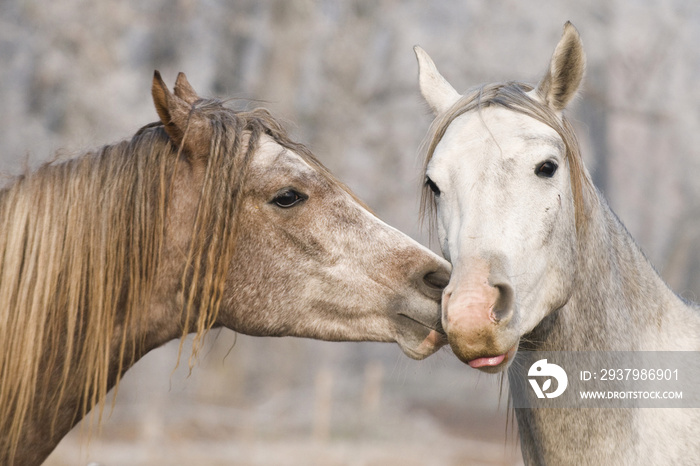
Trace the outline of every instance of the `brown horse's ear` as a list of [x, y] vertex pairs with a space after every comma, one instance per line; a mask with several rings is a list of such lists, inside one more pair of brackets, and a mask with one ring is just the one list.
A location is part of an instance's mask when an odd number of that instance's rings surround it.
[[547, 72], [538, 85], [536, 92], [540, 100], [556, 112], [561, 112], [575, 96], [583, 78], [586, 61], [582, 43], [577, 30], [568, 20], [564, 27], [563, 34], [554, 52]]
[[[193, 103], [199, 98], [181, 73], [183, 79], [179, 79], [180, 84], [179, 89], [176, 85], [176, 94], [171, 93], [162, 79], [159, 72], [155, 70], [152, 87], [152, 95], [157, 112], [166, 132], [173, 142], [179, 146], [184, 144], [184, 148], [189, 151], [192, 156], [208, 155], [208, 150], [211, 131], [206, 118], [199, 112], [193, 109]], [[191, 103], [187, 101], [193, 96], [197, 97]], [[177, 95], [181, 93], [182, 97]]]
[[181, 71], [178, 75], [175, 83], [174, 94], [192, 106], [197, 100], [200, 100], [200, 98], [195, 91], [188, 81], [185, 74]]

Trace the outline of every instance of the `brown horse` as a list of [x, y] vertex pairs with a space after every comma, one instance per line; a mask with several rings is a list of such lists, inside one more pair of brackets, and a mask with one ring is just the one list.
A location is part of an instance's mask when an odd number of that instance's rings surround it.
[[262, 336], [295, 336], [331, 340], [396, 341], [408, 356], [419, 359], [434, 353], [444, 342], [439, 329], [441, 292], [450, 275], [447, 262], [378, 219], [303, 146], [291, 141], [275, 119], [264, 109], [240, 113], [224, 107], [220, 101], [200, 99], [181, 73], [172, 94], [156, 72], [151, 90], [160, 121], [143, 127], [133, 138], [71, 160], [46, 164], [35, 172], [17, 178], [0, 193], [0, 465], [32, 465], [41, 463], [69, 430], [94, 407], [100, 419], [107, 390], [118, 384], [122, 374], [147, 352], [175, 338], [196, 332], [192, 353], [196, 355], [204, 335], [211, 327], [224, 326], [240, 333]]

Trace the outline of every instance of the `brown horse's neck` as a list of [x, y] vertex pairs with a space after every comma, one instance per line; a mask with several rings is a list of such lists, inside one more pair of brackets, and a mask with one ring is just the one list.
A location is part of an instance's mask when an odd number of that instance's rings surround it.
[[[194, 209], [180, 208], [178, 219], [168, 217], [168, 207], [177, 195], [182, 198], [193, 183], [176, 178], [190, 174], [173, 162], [176, 156], [161, 130], [154, 128], [128, 140], [62, 163], [50, 164], [20, 178], [0, 193], [0, 240], [3, 244], [0, 317], [8, 312], [14, 327], [0, 328], [0, 340], [11, 337], [16, 343], [2, 349], [0, 367], [5, 375], [18, 366], [14, 361], [32, 359], [15, 375], [5, 377], [0, 420], [0, 464], [24, 464], [40, 464], [62, 438], [89, 410], [96, 421], [102, 414], [106, 392], [117, 384], [120, 376], [149, 350], [182, 335], [181, 309], [175, 301], [182, 276], [190, 222]], [[183, 189], [169, 189], [178, 180]]]
[[[54, 403], [38, 403], [27, 422], [27, 426], [18, 446], [19, 456], [15, 459], [18, 464], [41, 464], [65, 435], [86, 416], [91, 426], [99, 424], [104, 408], [109, 411], [109, 401], [103, 406], [104, 399], [85, 399], [84, 388], [87, 379], [92, 375], [82, 366], [76, 367], [65, 387], [56, 386], [51, 383], [59, 376], [56, 367], [62, 367], [60, 361], [55, 366], [53, 371], [46, 371], [39, 382], [39, 387], [47, 387], [44, 396], [49, 400], [61, 399], [58, 409]], [[116, 324], [110, 340], [107, 391], [114, 388], [123, 375], [137, 362], [150, 351], [182, 335], [183, 325], [181, 311], [176, 302], [177, 290], [181, 273], [179, 269], [169, 267], [168, 261], [172, 258], [172, 251], [177, 245], [165, 244], [163, 257], [164, 263], [154, 288], [151, 302], [147, 309], [138, 310], [146, 316], [138, 325], [124, 332], [123, 324]], [[118, 320], [122, 320], [124, 309], [119, 309], [117, 313]], [[124, 349], [122, 358], [122, 344]]]

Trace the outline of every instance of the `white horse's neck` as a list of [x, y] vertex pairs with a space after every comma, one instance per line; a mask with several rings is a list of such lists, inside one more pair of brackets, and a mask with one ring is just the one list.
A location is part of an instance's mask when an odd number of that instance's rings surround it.
[[[627, 231], [604, 201], [600, 198], [579, 244], [578, 284], [568, 304], [546, 317], [526, 339], [534, 344], [538, 350], [561, 351], [700, 350], [700, 312], [676, 296], [662, 280]], [[574, 458], [586, 458], [585, 464], [660, 464], [669, 458], [683, 458], [683, 451], [663, 450], [669, 446], [679, 444], [666, 436], [671, 432], [683, 431], [692, 438], [696, 434], [689, 423], [690, 410], [585, 409], [581, 410], [553, 409], [517, 409], [516, 413], [521, 439], [521, 446], [526, 464], [564, 464]], [[512, 381], [526, 376], [514, 373], [524, 369], [515, 363], [510, 369]], [[671, 427], [663, 432], [657, 430], [657, 422]]]
[[532, 340], [542, 343], [542, 349], [562, 351], [575, 350], [700, 350], [700, 313], [681, 299], [666, 285], [641, 251], [628, 232], [603, 199], [599, 197], [593, 201], [594, 206], [584, 232], [579, 236], [577, 274], [577, 283], [569, 303], [543, 320], [533, 332]]

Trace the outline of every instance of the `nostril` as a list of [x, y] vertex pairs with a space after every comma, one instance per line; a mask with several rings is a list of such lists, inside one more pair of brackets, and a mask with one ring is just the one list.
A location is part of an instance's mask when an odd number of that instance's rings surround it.
[[504, 283], [493, 285], [498, 291], [498, 296], [492, 311], [492, 317], [496, 323], [508, 323], [514, 312], [514, 291], [511, 285]]
[[449, 282], [450, 275], [443, 272], [431, 272], [423, 276], [424, 283], [429, 287], [441, 292], [446, 287]]

